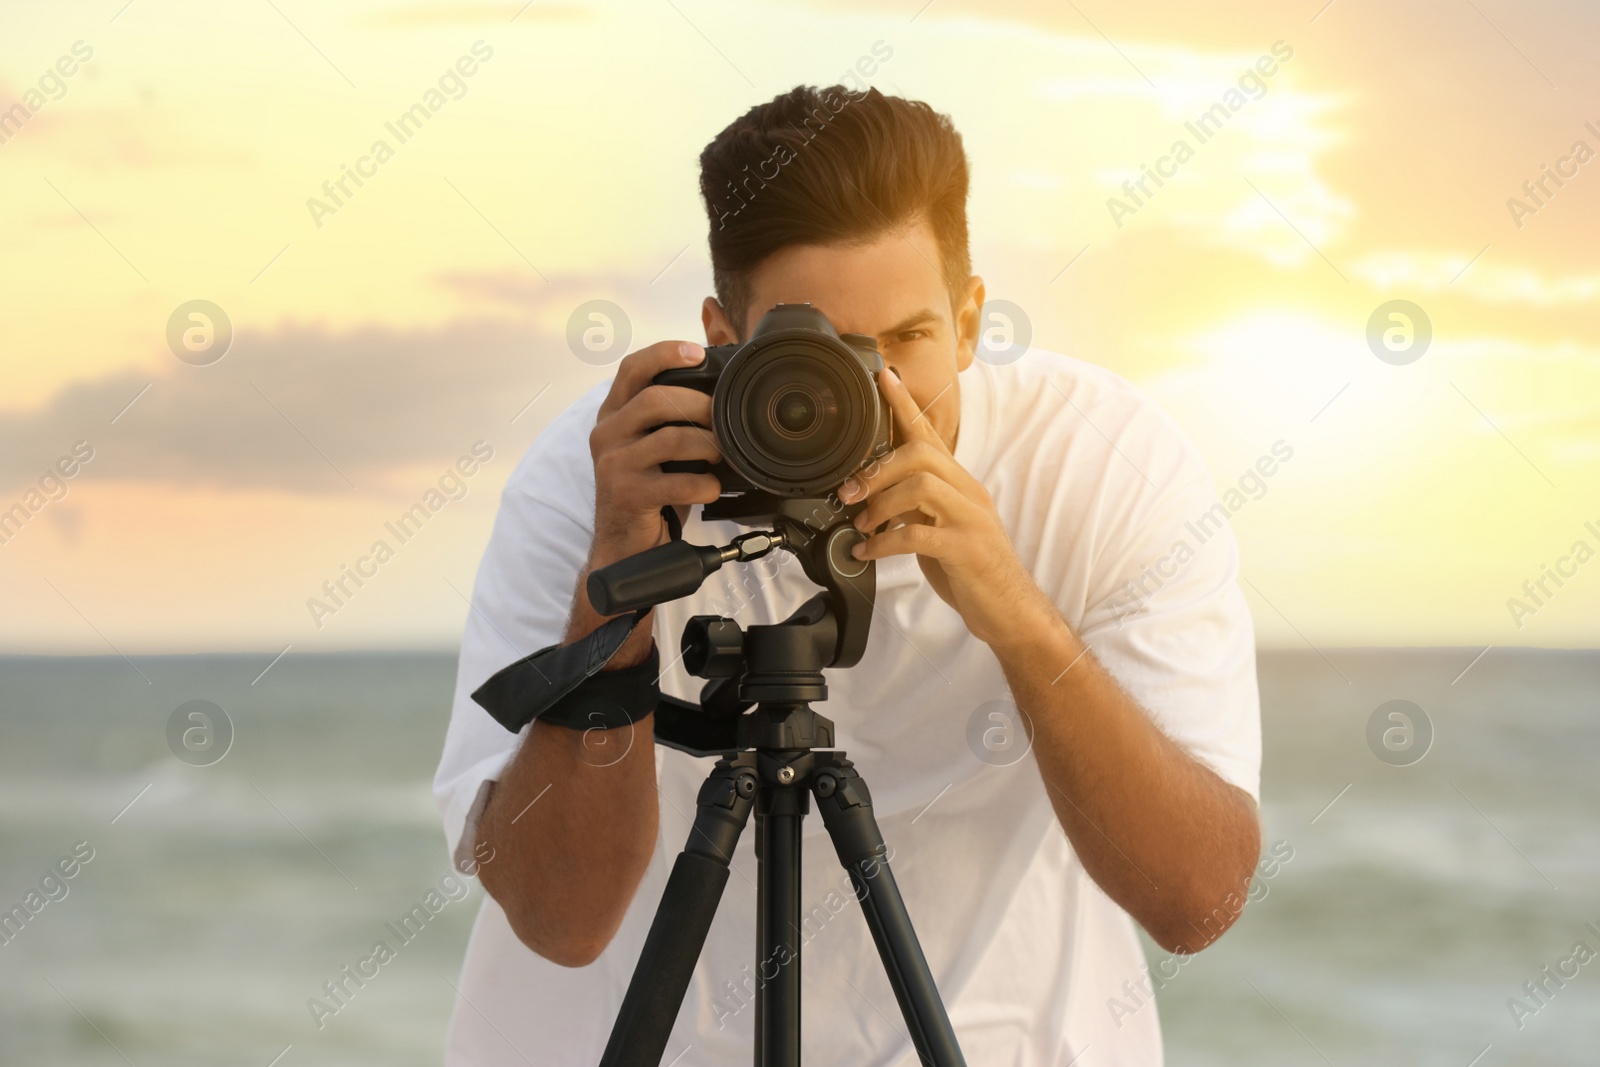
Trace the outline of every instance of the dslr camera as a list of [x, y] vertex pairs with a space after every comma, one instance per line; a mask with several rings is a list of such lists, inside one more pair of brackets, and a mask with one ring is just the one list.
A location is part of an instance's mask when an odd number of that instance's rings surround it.
[[713, 430], [723, 462], [671, 461], [661, 464], [664, 472], [712, 473], [720, 479], [724, 498], [768, 495], [782, 499], [825, 497], [868, 461], [887, 452], [895, 443], [892, 414], [876, 383], [886, 368], [872, 336], [836, 332], [827, 317], [810, 304], [779, 304], [763, 315], [748, 341], [741, 343], [708, 347], [699, 366], [666, 370], [653, 377], [654, 384], [694, 388], [713, 397]]

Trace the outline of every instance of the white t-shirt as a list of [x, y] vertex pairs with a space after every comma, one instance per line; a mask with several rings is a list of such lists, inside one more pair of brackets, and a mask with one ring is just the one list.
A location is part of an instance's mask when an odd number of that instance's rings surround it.
[[[1034, 759], [996, 717], [1010, 694], [997, 660], [927, 584], [913, 555], [878, 562], [877, 608], [864, 658], [855, 668], [826, 671], [830, 699], [817, 707], [836, 724], [836, 740], [867, 780], [898, 883], [969, 1064], [1026, 1067], [1153, 1065], [1163, 1061], [1156, 1008], [1130, 995], [1145, 973], [1133, 922], [1089, 877], [1057, 822]], [[987, 487], [1023, 563], [1096, 657], [1171, 738], [1226, 780], [1258, 796], [1260, 735], [1252, 621], [1237, 582], [1237, 551], [1204, 462], [1176, 425], [1123, 379], [1097, 366], [1037, 349], [1006, 367], [977, 361], [959, 375], [961, 420], [954, 458]], [[519, 742], [469, 698], [495, 670], [560, 638], [592, 535], [594, 488], [587, 436], [610, 382], [597, 386], [553, 421], [528, 450], [506, 486], [466, 622], [451, 722], [434, 789], [457, 862], [470, 855], [473, 835], [464, 833]], [[617, 936], [591, 966], [568, 970], [521, 945], [494, 899], [485, 898], [470, 939], [448, 1041], [448, 1065], [586, 1064], [598, 1062], [673, 862], [688, 836], [698, 788], [713, 762], [656, 746], [661, 818], [655, 854]], [[912, 1067], [917, 1060], [848, 880], [814, 809], [803, 839], [803, 1045], [806, 1062], [817, 1067]], [[756, 952], [754, 818], [741, 837], [729, 881], [664, 1059], [682, 1067], [748, 1064], [751, 1051]], [[778, 622], [817, 591], [794, 558], [723, 567], [696, 595], [659, 607], [654, 618], [665, 692], [694, 701], [702, 683], [676, 663], [682, 625], [693, 614], [730, 614], [742, 625]], [[745, 527], [702, 521], [696, 508], [683, 531], [691, 543], [724, 544]]]

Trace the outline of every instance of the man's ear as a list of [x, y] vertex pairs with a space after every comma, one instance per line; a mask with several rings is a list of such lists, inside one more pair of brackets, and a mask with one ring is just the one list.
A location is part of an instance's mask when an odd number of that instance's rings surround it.
[[736, 343], [738, 338], [729, 323], [726, 313], [716, 298], [708, 295], [702, 303], [702, 321], [708, 346]]
[[967, 369], [974, 359], [982, 324], [981, 313], [985, 298], [985, 287], [981, 276], [974, 275], [969, 278], [961, 304], [955, 310], [957, 372]]

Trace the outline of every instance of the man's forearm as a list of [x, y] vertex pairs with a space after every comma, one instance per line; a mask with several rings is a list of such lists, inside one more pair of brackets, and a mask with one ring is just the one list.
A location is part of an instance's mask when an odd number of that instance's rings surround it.
[[1089, 654], [1023, 565], [989, 489], [961, 464], [897, 375], [880, 377], [880, 389], [907, 437], [884, 461], [858, 471], [839, 491], [846, 503], [865, 502], [853, 524], [867, 538], [851, 550], [858, 560], [913, 554], [938, 596], [960, 614], [969, 632], [995, 650], [1019, 706], [1031, 721], [1030, 736], [1056, 815], [1089, 873], [1102, 888], [1167, 948], [1200, 948], [1236, 917], [1259, 849], [1259, 832], [1251, 799], [1194, 760], [1163, 734]]
[[1240, 912], [1259, 851], [1259, 824], [1252, 799], [1191, 757], [1161, 731], [1097, 661], [1063, 620], [1052, 612], [1049, 617], [1017, 630], [1018, 640], [994, 647], [1014, 696], [1030, 725], [1034, 755], [1056, 813], [1086, 871], [1168, 951], [1197, 951], [1217, 938]]
[[[626, 728], [583, 731], [536, 721], [496, 787], [480, 822], [479, 839], [492, 845], [496, 862], [481, 867], [482, 883], [501, 905], [519, 938], [535, 951], [561, 965], [581, 966], [591, 962], [614, 936], [654, 851], [658, 817], [652, 715]], [[618, 669], [644, 662], [652, 649], [652, 616], [645, 616], [605, 668]], [[569, 643], [589, 634], [603, 622], [584, 594], [588, 569], [580, 578], [564, 641]]]
[[[479, 836], [494, 848], [494, 863], [482, 866], [482, 884], [504, 909], [518, 937], [535, 951], [558, 963], [581, 967], [596, 958], [617, 931], [648, 866], [658, 835], [658, 807], [652, 714], [622, 729], [581, 731], [534, 722], [481, 814]], [[719, 461], [709, 395], [687, 387], [652, 385], [658, 373], [704, 360], [702, 346], [672, 340], [648, 346], [623, 357], [589, 434], [595, 491], [590, 555], [576, 585], [564, 640], [569, 643], [588, 635], [604, 621], [589, 603], [585, 588], [591, 571], [664, 543], [669, 533], [668, 505], [682, 524], [692, 504], [716, 501], [722, 489], [714, 474], [666, 473], [664, 463]], [[606, 665], [610, 671], [637, 665], [650, 656], [654, 615], [646, 615]]]
[[[651, 716], [634, 723], [631, 739], [628, 728], [588, 733], [536, 722], [493, 793], [480, 822], [479, 839], [492, 845], [495, 861], [480, 868], [484, 886], [501, 905], [519, 938], [537, 953], [566, 966], [584, 966], [598, 956], [615, 933], [647, 867], [654, 848], [658, 817]], [[596, 752], [623, 751], [627, 752], [613, 764]]]

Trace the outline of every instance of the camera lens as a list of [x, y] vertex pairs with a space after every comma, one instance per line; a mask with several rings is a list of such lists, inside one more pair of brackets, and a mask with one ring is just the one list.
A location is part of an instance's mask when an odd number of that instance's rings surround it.
[[734, 355], [717, 387], [714, 402], [714, 428], [728, 464], [758, 489], [790, 496], [817, 495], [839, 484], [866, 457], [884, 421], [883, 409], [873, 381], [857, 352], [822, 331], [794, 328], [755, 338]]
[[745, 426], [755, 455], [782, 465], [809, 464], [829, 454], [843, 436], [842, 398], [845, 386], [836, 369], [809, 357], [781, 356], [770, 361], [752, 382], [745, 406]]
[[792, 437], [800, 437], [812, 428], [818, 419], [820, 406], [809, 389], [802, 387], [797, 387], [774, 398], [770, 414], [779, 432]]

